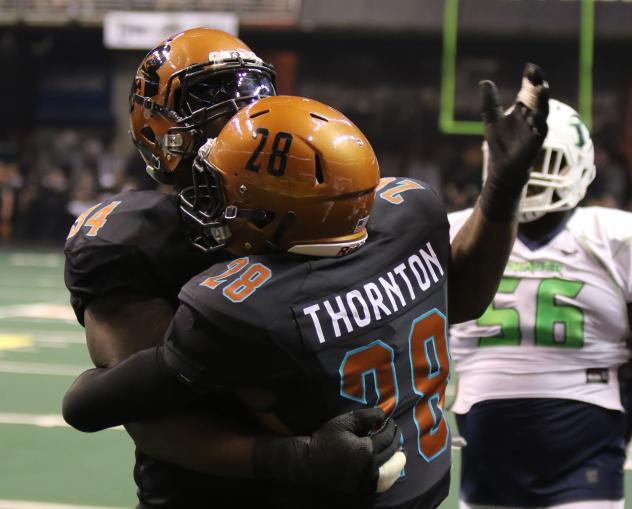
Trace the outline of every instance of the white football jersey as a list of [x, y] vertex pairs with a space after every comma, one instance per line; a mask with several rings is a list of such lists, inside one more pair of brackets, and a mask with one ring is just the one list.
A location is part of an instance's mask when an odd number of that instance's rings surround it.
[[[452, 326], [450, 330], [450, 345], [458, 377], [457, 397], [451, 409], [457, 413], [465, 413], [477, 402], [493, 399], [518, 398], [559, 398], [583, 401], [611, 409], [621, 410], [617, 369], [630, 355], [625, 342], [630, 333], [627, 306], [632, 300], [632, 213], [611, 209], [592, 207], [577, 209], [560, 232], [544, 246], [532, 250], [520, 240], [516, 240], [500, 286], [493, 302], [479, 319]], [[449, 215], [452, 239], [473, 211], [469, 209]]]

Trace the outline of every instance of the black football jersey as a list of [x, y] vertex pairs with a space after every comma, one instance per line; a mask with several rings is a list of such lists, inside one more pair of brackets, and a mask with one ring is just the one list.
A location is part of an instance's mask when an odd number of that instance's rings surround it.
[[[118, 291], [132, 291], [163, 298], [177, 307], [177, 295], [184, 284], [194, 275], [221, 259], [219, 255], [208, 256], [192, 246], [180, 220], [176, 197], [153, 191], [128, 191], [114, 196], [89, 209], [76, 220], [69, 233], [65, 247], [65, 283], [71, 294], [71, 303], [79, 321], [83, 324], [84, 311], [92, 299], [107, 296]], [[231, 507], [234, 490], [226, 480], [203, 475], [155, 460], [137, 450], [134, 477], [138, 488], [139, 508], [182, 508]]]
[[65, 246], [65, 283], [71, 294], [71, 303], [79, 321], [83, 325], [83, 315], [86, 307], [92, 299], [105, 296], [117, 291], [133, 291], [163, 298], [177, 306], [177, 295], [184, 284], [195, 274], [220, 260], [219, 256], [212, 257], [203, 253], [191, 244], [180, 220], [176, 197], [153, 191], [128, 191], [111, 197], [88, 210], [76, 220], [69, 233]]
[[[374, 498], [375, 507], [418, 506], [410, 501], [423, 499], [445, 479], [450, 466], [450, 433], [442, 411], [450, 368], [447, 338], [447, 270], [449, 255], [448, 222], [442, 201], [425, 184], [411, 179], [382, 179], [368, 225], [368, 241], [364, 247], [344, 257], [326, 258], [248, 256], [216, 265], [187, 282], [180, 295], [181, 305], [167, 337], [166, 360], [184, 379], [206, 390], [229, 390], [257, 387], [275, 395], [270, 410], [296, 434], [309, 434], [333, 416], [363, 407], [379, 405], [400, 427], [408, 462], [392, 489]], [[340, 499], [336, 503], [323, 501], [317, 507], [338, 507]], [[305, 499], [324, 495], [305, 490]], [[312, 507], [309, 503], [296, 502], [295, 507]]]

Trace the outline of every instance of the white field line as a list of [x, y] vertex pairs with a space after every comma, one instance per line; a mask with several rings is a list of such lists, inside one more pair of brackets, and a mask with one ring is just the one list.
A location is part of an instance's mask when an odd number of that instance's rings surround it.
[[41, 331], [29, 333], [33, 336], [35, 345], [56, 346], [64, 346], [70, 344], [77, 344], [86, 345], [85, 335], [81, 332], [64, 335], [50, 335]]
[[60, 320], [73, 322], [77, 320], [72, 308], [68, 304], [62, 305], [58, 304], [40, 303], [34, 304], [26, 304], [7, 306], [0, 308], [0, 318], [28, 318]]
[[48, 253], [37, 253], [17, 252], [9, 256], [9, 263], [14, 266], [23, 267], [62, 267], [64, 263], [64, 258], [62, 254]]
[[89, 366], [84, 366], [61, 364], [31, 363], [4, 361], [0, 361], [0, 373], [32, 374], [37, 375], [73, 376], [73, 378], [89, 368]]
[[12, 274], [2, 273], [2, 288], [31, 288], [35, 289], [40, 288], [57, 288], [61, 291], [65, 292], [67, 291], [59, 274], [52, 276], [37, 276], [26, 279], [23, 274]]
[[[11, 301], [22, 300], [28, 297], [27, 301], [31, 301], [35, 298], [46, 298], [47, 301], [52, 301], [56, 296], [58, 300], [65, 302], [69, 292], [64, 288], [58, 285], [55, 287], [47, 287], [36, 285], [31, 285], [28, 281], [19, 286], [13, 286], [9, 280], [4, 284], [4, 278], [0, 286], [4, 291], [2, 296], [4, 300]], [[43, 297], [39, 295], [41, 293], [46, 295]]]
[[0, 337], [3, 335], [10, 335], [14, 334], [20, 336], [30, 336], [32, 339], [35, 346], [42, 345], [47, 346], [51, 344], [58, 345], [77, 344], [86, 345], [85, 335], [83, 329], [83, 328], [74, 331], [70, 331], [62, 333], [58, 332], [53, 333], [39, 329], [28, 329], [13, 330], [0, 330]]
[[59, 282], [55, 281], [30, 281], [27, 283], [23, 281], [10, 281], [3, 278], [2, 286], [3, 290], [12, 292], [24, 290], [29, 290], [33, 292], [41, 290], [56, 290], [60, 292], [65, 292], [66, 291], [64, 287], [60, 287]]
[[[70, 428], [61, 415], [55, 414], [30, 414], [8, 413], [0, 413], [0, 425], [4, 424], [13, 425], [26, 425], [47, 428], [61, 427], [62, 428]], [[113, 428], [108, 428], [108, 430], [114, 430], [118, 431], [125, 430], [121, 425]]]
[[[36, 347], [44, 347], [52, 349], [64, 349], [68, 347], [68, 344], [65, 342], [45, 342], [47, 343], [42, 342], [38, 342], [36, 345], [35, 351], [39, 353], [40, 349]], [[22, 348], [20, 351], [23, 352]]]
[[94, 506], [76, 505], [57, 503], [53, 503], [29, 501], [5, 500], [0, 500], [0, 509], [123, 509], [121, 508], [99, 506]]
[[58, 342], [64, 341], [73, 342], [80, 341], [85, 344], [85, 335], [83, 327], [78, 326], [76, 330], [60, 332], [53, 332], [43, 331], [40, 329], [21, 329], [14, 332], [17, 334], [23, 333], [33, 335], [38, 340]]
[[0, 413], [0, 424], [4, 424], [31, 425], [39, 427], [69, 427], [61, 415], [49, 414], [24, 414], [4, 413]]

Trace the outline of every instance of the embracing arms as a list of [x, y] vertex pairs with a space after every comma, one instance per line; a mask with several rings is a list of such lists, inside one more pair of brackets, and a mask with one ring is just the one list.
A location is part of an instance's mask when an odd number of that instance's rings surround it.
[[[250, 423], [224, 417], [221, 409], [213, 415], [188, 408], [198, 397], [172, 377], [168, 371], [161, 371], [160, 358], [154, 348], [154, 357], [142, 360], [150, 366], [138, 366], [139, 379], [129, 380], [125, 377], [112, 385], [108, 384], [108, 370], [92, 370], [88, 372], [96, 383], [93, 389], [98, 389], [94, 400], [117, 398], [119, 415], [134, 417], [134, 423], [125, 419], [126, 429], [141, 450], [158, 459], [211, 474], [220, 474], [233, 477], [252, 477], [252, 452], [257, 431]], [[172, 306], [161, 298], [125, 291], [91, 301], [84, 314], [87, 344], [93, 363], [99, 368], [111, 368], [139, 351], [162, 345], [164, 335], [174, 314]], [[92, 432], [99, 427], [89, 420], [97, 418], [98, 412], [84, 414], [65, 406], [63, 411], [76, 420], [79, 428]], [[118, 398], [119, 392], [126, 393], [131, 403], [125, 398]], [[171, 410], [160, 404], [170, 400]], [[110, 422], [119, 424], [125, 421], [120, 417]]]
[[[323, 485], [343, 491], [385, 491], [397, 480], [405, 459], [399, 450], [399, 432], [392, 421], [386, 421], [380, 409], [366, 409], [339, 416], [324, 424], [310, 436], [278, 436], [260, 430], [239, 412], [233, 413], [229, 403], [219, 395], [209, 394], [212, 413], [199, 411], [200, 394], [192, 389], [165, 360], [165, 349], [162, 345], [166, 319], [173, 315], [165, 301], [140, 295], [120, 295], [92, 302], [84, 314], [90, 351], [97, 368], [84, 372], [67, 391], [63, 406], [64, 417], [72, 426], [84, 431], [95, 431], [124, 423], [140, 449], [156, 458], [206, 473], [228, 477], [267, 478], [283, 482]], [[172, 327], [180, 326], [176, 319]], [[131, 353], [145, 347], [141, 352]]]

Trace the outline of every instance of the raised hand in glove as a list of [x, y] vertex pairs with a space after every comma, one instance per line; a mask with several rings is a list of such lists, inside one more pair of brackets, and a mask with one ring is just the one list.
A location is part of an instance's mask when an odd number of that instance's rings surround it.
[[489, 220], [497, 222], [512, 222], [515, 218], [523, 188], [528, 181], [532, 164], [547, 134], [548, 98], [548, 85], [539, 66], [528, 63], [523, 71], [522, 86], [512, 107], [505, 113], [499, 104], [498, 92], [494, 83], [490, 81], [483, 81], [479, 83], [481, 99], [481, 110], [484, 123], [489, 162], [488, 173], [480, 198], [481, 210]]
[[346, 493], [360, 493], [383, 492], [390, 488], [398, 478], [406, 462], [404, 453], [400, 450], [400, 431], [391, 419], [385, 420], [385, 413], [379, 408], [357, 410], [331, 419], [310, 436], [268, 438], [258, 440], [255, 447], [255, 472], [258, 477], [302, 485], [318, 485]]

